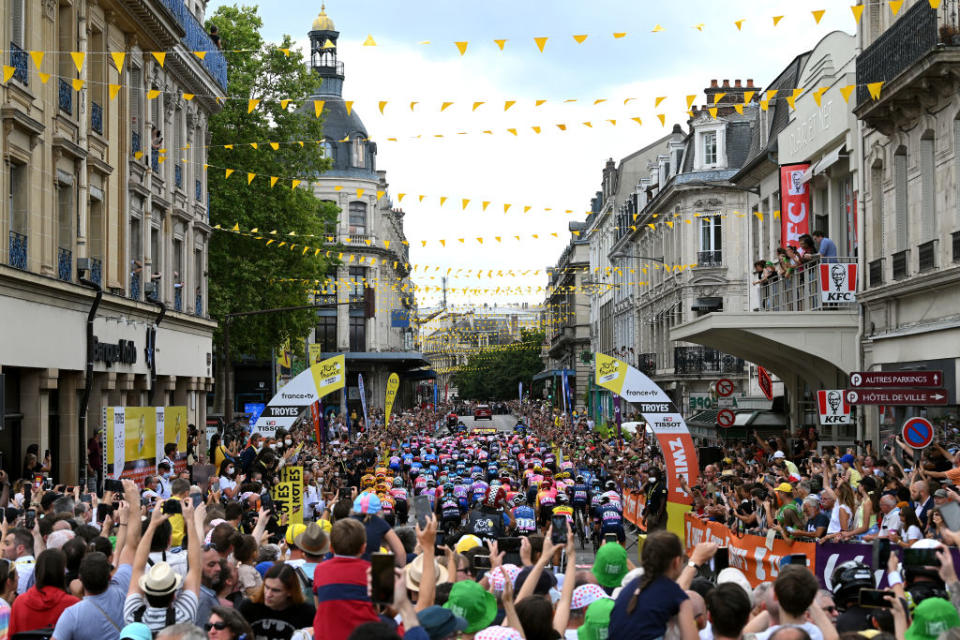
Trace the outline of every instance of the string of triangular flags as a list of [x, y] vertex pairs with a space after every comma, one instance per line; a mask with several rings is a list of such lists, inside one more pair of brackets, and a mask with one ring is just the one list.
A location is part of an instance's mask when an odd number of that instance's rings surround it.
[[[121, 69], [125, 55], [137, 53], [133, 51], [86, 52], [76, 51], [44, 50], [29, 52], [40, 55], [41, 62], [43, 54], [57, 55], [68, 52], [74, 59], [79, 71], [86, 55], [110, 55], [114, 60], [119, 71]], [[647, 30], [637, 31], [612, 31], [609, 36], [601, 36], [597, 34], [573, 34], [569, 36], [577, 45], [582, 45], [592, 38], [610, 37], [614, 40], [623, 40], [639, 33], [647, 33]], [[545, 53], [548, 43], [562, 38], [555, 36], [537, 36], [528, 38], [540, 53]], [[886, 5], [894, 18], [898, 15], [904, 5], [904, 0], [888, 0], [875, 3]], [[141, 50], [140, 53], [152, 56], [163, 66], [166, 56], [175, 50]], [[443, 42], [452, 43], [461, 56], [467, 55], [471, 42], [467, 40], [445, 40]], [[866, 7], [865, 2], [848, 6], [857, 25], [861, 23], [862, 15]], [[775, 28], [780, 26], [790, 15], [782, 14], [769, 16], [765, 19]], [[687, 24], [678, 28], [685, 29], [694, 29], [701, 32], [713, 27], [713, 23], [698, 22], [691, 25]], [[827, 12], [827, 8], [808, 11], [815, 24], [819, 24]], [[506, 38], [494, 38], [493, 41], [500, 52], [507, 51], [507, 44], [513, 40]], [[748, 19], [742, 18], [726, 23], [741, 32]], [[228, 49], [218, 50], [222, 53], [252, 53], [260, 49]], [[380, 46], [372, 34], [368, 34], [363, 43], [367, 47], [376, 47]], [[661, 23], [657, 23], [649, 29], [649, 33], [663, 33], [669, 30]], [[940, 8], [941, 0], [926, 0], [932, 10]], [[210, 51], [194, 50], [192, 54], [202, 60]], [[324, 49], [331, 49], [337, 46], [328, 40], [320, 46]], [[416, 44], [422, 46], [434, 44], [432, 40], [419, 40]], [[289, 56], [292, 49], [276, 47], [280, 51]], [[0, 49], [5, 53], [12, 51]]]

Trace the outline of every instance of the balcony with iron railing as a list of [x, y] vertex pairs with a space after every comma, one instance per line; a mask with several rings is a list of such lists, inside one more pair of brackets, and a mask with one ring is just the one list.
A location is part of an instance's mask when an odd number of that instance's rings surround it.
[[196, 316], [201, 317], [203, 316], [203, 301], [202, 294], [198, 293], [196, 295], [194, 312]]
[[650, 376], [655, 374], [657, 369], [656, 362], [656, 353], [641, 353], [637, 355], [637, 368], [646, 375]]
[[745, 364], [742, 359], [708, 347], [701, 346], [685, 347], [679, 346], [674, 348], [674, 375], [730, 374], [742, 374], [745, 370]]
[[11, 230], [9, 233], [8, 256], [8, 264], [12, 267], [23, 270], [27, 270], [28, 246], [28, 236]]
[[73, 115], [73, 89], [71, 83], [61, 78], [59, 81], [58, 102], [60, 110], [65, 112], [69, 115]]
[[910, 250], [908, 249], [893, 254], [892, 259], [892, 276], [894, 280], [900, 280], [905, 278], [909, 275], [908, 270], [909, 256]]
[[28, 72], [28, 63], [27, 65], [28, 55], [25, 51], [15, 43], [10, 42], [10, 66], [14, 68], [12, 78], [27, 86], [29, 77]]
[[698, 251], [697, 267], [718, 267], [722, 266], [722, 251], [717, 250], [715, 251]]
[[185, 32], [182, 42], [189, 52], [206, 52], [201, 60], [202, 65], [210, 74], [222, 90], [227, 90], [227, 64], [223, 54], [208, 35], [203, 26], [194, 16], [183, 0], [161, 0], [163, 5], [171, 12]]
[[102, 135], [103, 133], [103, 109], [101, 105], [95, 102], [91, 101], [91, 129], [96, 133]]
[[868, 84], [883, 81], [887, 86], [931, 53], [960, 45], [960, 36], [958, 16], [958, 0], [940, 0], [938, 8], [934, 9], [928, 1], [918, 1], [898, 17], [895, 22], [861, 53], [856, 60], [857, 90], [857, 112], [865, 108], [865, 104], [871, 101]]
[[102, 286], [102, 261], [98, 258], [90, 258], [89, 262], [90, 266], [90, 280], [99, 286]]
[[135, 131], [132, 133], [131, 146], [131, 154], [134, 155], [141, 151], [141, 137], [139, 132]]
[[[823, 303], [822, 298], [820, 276], [821, 259], [816, 259], [794, 269], [789, 277], [779, 276], [775, 280], [759, 285], [759, 311], [767, 312], [784, 311], [819, 311], [823, 310], [836, 311], [847, 308], [856, 309], [856, 302], [832, 303]], [[837, 257], [827, 259], [823, 262], [833, 265], [857, 264], [856, 257]]]
[[174, 310], [177, 312], [183, 312], [183, 306], [182, 283], [178, 283], [174, 285]]
[[58, 247], [58, 279], [68, 282], [72, 280], [73, 261], [72, 254], [72, 250], [64, 247]]
[[130, 275], [130, 284], [129, 297], [134, 300], [141, 300], [141, 276], [139, 272], [132, 272]]
[[183, 170], [180, 164], [176, 164], [174, 167], [174, 183], [176, 188], [182, 188], [183, 184]]
[[917, 248], [918, 264], [918, 272], [921, 273], [935, 269], [937, 265], [936, 255], [938, 242], [934, 239], [919, 245]]

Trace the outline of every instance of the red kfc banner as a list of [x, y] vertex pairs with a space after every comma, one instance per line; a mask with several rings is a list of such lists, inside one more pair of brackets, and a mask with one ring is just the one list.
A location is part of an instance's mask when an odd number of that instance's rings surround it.
[[857, 264], [853, 263], [848, 264], [842, 263], [832, 263], [828, 264], [820, 264], [820, 286], [822, 301], [826, 303], [850, 303], [856, 301], [857, 278]]
[[818, 390], [818, 408], [821, 425], [842, 424], [852, 424], [852, 419], [850, 406], [846, 398], [845, 390]]
[[810, 163], [797, 163], [780, 166], [780, 188], [781, 246], [798, 245], [800, 236], [810, 232], [810, 198], [809, 183], [804, 177], [810, 167]]

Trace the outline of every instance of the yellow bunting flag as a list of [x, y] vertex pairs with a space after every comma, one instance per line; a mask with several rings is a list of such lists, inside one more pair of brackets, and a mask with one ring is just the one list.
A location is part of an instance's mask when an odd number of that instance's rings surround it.
[[709, 113], [712, 118], [716, 120], [718, 112], [718, 107], [711, 107], [707, 109]]
[[559, 123], [555, 125], [562, 131], [566, 131], [566, 124]]
[[279, 148], [279, 143], [275, 142], [269, 142], [269, 146], [275, 151], [277, 151]]
[[420, 203], [422, 203], [424, 199], [427, 196], [423, 195], [419, 195], [418, 198]]
[[588, 38], [588, 34], [585, 34], [581, 35], [574, 35], [572, 36], [575, 41], [579, 44], [581, 44]]
[[51, 76], [50, 74], [42, 72], [38, 72], [38, 75], [40, 79], [42, 84], [46, 84], [50, 78]]
[[639, 117], [632, 117], [631, 120], [635, 121], [638, 125], [642, 125], [642, 119]]
[[938, 9], [940, 5], [941, 1], [942, 0], [929, 0], [929, 3], [932, 9]]
[[78, 79], [73, 79], [72, 84], [74, 91], [80, 91], [82, 88], [84, 84], [84, 80]]
[[784, 16], [780, 15], [781, 16], [773, 16], [772, 21], [773, 19], [773, 26], [777, 26]]
[[653, 106], [658, 107], [666, 98], [666, 96], [655, 97], [655, 105]]
[[903, 4], [903, 0], [889, 0], [889, 6], [892, 13], [895, 17], [898, 14]]
[[813, 96], [816, 103], [818, 107], [822, 106], [822, 96], [828, 91], [829, 87], [821, 87], [813, 92]]
[[772, 98], [776, 96], [779, 90], [777, 89], [770, 89], [772, 90], [767, 90], [766, 95], [766, 100], [769, 102]]
[[848, 85], [841, 88], [841, 93], [844, 98], [845, 102], [849, 103], [850, 94], [856, 89], [856, 85]]
[[441, 112], [445, 111], [445, 110], [455, 103], [452, 102], [443, 102], [440, 109]]
[[531, 208], [531, 206], [524, 206], [523, 211], [523, 213], [527, 213]]
[[321, 48], [324, 49], [331, 49], [336, 47], [330, 39], [326, 39]]
[[480, 237], [475, 238], [477, 239], [478, 243], [483, 244], [483, 239], [484, 238]]
[[734, 107], [735, 110], [738, 114], [743, 115], [744, 104], [735, 104]]
[[482, 101], [478, 101], [473, 103], [472, 111], [476, 111], [478, 107], [479, 107], [486, 103]]
[[249, 143], [252, 148], [256, 150], [258, 149], [258, 143], [254, 142], [250, 143]]
[[229, 179], [230, 176], [234, 173], [234, 169], [226, 169], [225, 172], [225, 179]]
[[367, 38], [366, 39], [363, 44], [363, 46], [376, 46], [376, 43], [372, 35], [368, 34]]
[[504, 111], [508, 111], [511, 107], [515, 105], [516, 101], [512, 100], [509, 100], [504, 102]]
[[260, 101], [259, 99], [250, 99], [248, 102], [248, 114], [250, 113], [259, 105]]
[[405, 198], [406, 193], [399, 193], [398, 196], [398, 202], [401, 203], [402, 203], [404, 196]]
[[468, 41], [459, 41], [454, 43], [455, 44], [460, 53], [461, 56], [463, 56], [467, 49], [468, 45]]
[[39, 70], [42, 64], [45, 55], [45, 51], [30, 51], [29, 54], [38, 70]]
[[354, 103], [354, 101], [346, 101], [344, 102], [347, 113], [349, 116], [352, 112], [352, 107]]
[[761, 100], [760, 102], [760, 106], [761, 110], [766, 111], [768, 110], [769, 106], [769, 100]]
[[592, 123], [590, 122], [583, 122], [582, 124], [587, 127], [590, 128], [592, 128]]
[[493, 41], [498, 45], [498, 46], [501, 51], [505, 50], [504, 49], [505, 43], [508, 41], [505, 39], [497, 39]]
[[874, 100], [878, 100], [880, 96], [881, 90], [884, 83], [883, 81], [878, 81], [880, 82], [868, 83], [867, 86], [870, 97]]
[[619, 39], [623, 38], [628, 34], [625, 32], [614, 32], [613, 35], [614, 39]]
[[159, 64], [162, 69], [165, 62], [166, 52], [153, 51], [152, 54]]
[[295, 189], [301, 184], [301, 180], [295, 179], [293, 179], [291, 185], [291, 189]]
[[378, 201], [385, 195], [385, 191], [381, 190], [378, 190], [376, 193], [376, 198]]
[[200, 60], [204, 60], [206, 55], [209, 52], [205, 51], [195, 51], [191, 52]]
[[85, 58], [85, 52], [75, 51], [70, 53], [70, 55], [73, 61], [78, 73], [81, 73]]
[[387, 101], [380, 101], [378, 105], [380, 113], [383, 114], [385, 108], [388, 103]]
[[319, 118], [323, 110], [325, 104], [325, 100], [314, 100], [315, 114], [315, 118]]
[[652, 29], [651, 33], [657, 33], [665, 31], [665, 29], [659, 24], [658, 24]]
[[147, 95], [148, 100], [152, 100], [157, 98], [160, 94], [160, 90], [152, 89], [154, 90], [148, 90]]
[[482, 201], [482, 211], [486, 211], [486, 210], [490, 203], [490, 201]]
[[735, 21], [734, 25], [735, 24], [738, 30], [738, 31], [742, 31], [742, 27], [744, 22], [745, 22], [745, 19], [741, 19], [736, 21]]
[[661, 113], [662, 114], [657, 114], [658, 119], [661, 121], [661, 125], [664, 126], [665, 126], [665, 114]]
[[546, 43], [549, 37], [535, 37], [534, 39], [537, 47], [542, 54]]
[[812, 14], [815, 20], [816, 24], [819, 24], [825, 12], [825, 10], [814, 10], [813, 9]]
[[803, 93], [803, 88], [794, 88], [791, 96], [786, 98], [786, 102], [787, 101], [791, 109], [795, 109], [795, 101], [798, 96]]
[[5, 83], [9, 81], [12, 77], [16, 71], [15, 67], [8, 65], [3, 65], [3, 82]]
[[865, 8], [865, 4], [858, 4], [850, 7], [852, 12], [855, 19], [856, 24], [859, 25], [861, 21], [862, 15]]
[[719, 92], [713, 95], [714, 100], [713, 101], [715, 105], [727, 94], [724, 92]]
[[756, 92], [754, 91], [746, 91], [744, 94], [744, 104], [750, 103], [752, 100]]
[[440, 206], [443, 207], [448, 197], [442, 196], [440, 198]]
[[109, 93], [111, 101], [116, 98], [122, 85], [116, 84], [109, 84]]
[[462, 209], [465, 211], [470, 202], [470, 199], [462, 199]]
[[270, 178], [270, 185], [272, 189], [276, 184], [279, 179], [278, 177], [272, 176]]
[[248, 186], [251, 183], [256, 176], [256, 174], [254, 173], [247, 173]]
[[512, 135], [517, 136], [517, 130], [514, 128], [508, 128], [507, 131], [512, 134]]
[[686, 97], [686, 101], [687, 109], [689, 110], [696, 99], [697, 96], [695, 94], [693, 95], [687, 95]]
[[356, 190], [356, 194], [357, 198], [362, 198], [365, 192], [365, 190], [361, 188], [359, 188]]
[[535, 133], [540, 134], [541, 132], [541, 127], [539, 126], [532, 126], [531, 128]]
[[548, 101], [544, 99], [539, 99], [535, 101], [535, 106], [538, 107]]
[[185, 101], [190, 101], [194, 99], [195, 95], [196, 94], [188, 93], [183, 93], [182, 96]]

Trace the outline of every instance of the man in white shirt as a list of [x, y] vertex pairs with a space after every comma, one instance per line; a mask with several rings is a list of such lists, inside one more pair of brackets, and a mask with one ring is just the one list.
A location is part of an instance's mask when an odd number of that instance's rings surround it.
[[883, 515], [880, 528], [879, 535], [882, 537], [888, 536], [890, 532], [895, 532], [900, 533], [901, 529], [900, 511], [896, 506], [896, 498], [890, 495], [885, 495], [880, 499], [879, 508]]
[[168, 461], [161, 461], [158, 466], [158, 474], [159, 472], [157, 491], [160, 495], [161, 499], [166, 500], [171, 497], [171, 489], [172, 467]]
[[3, 539], [2, 548], [3, 557], [15, 565], [18, 578], [17, 594], [24, 594], [32, 583], [35, 561], [33, 554], [34, 542], [32, 533], [24, 528], [18, 527], [10, 530]]

